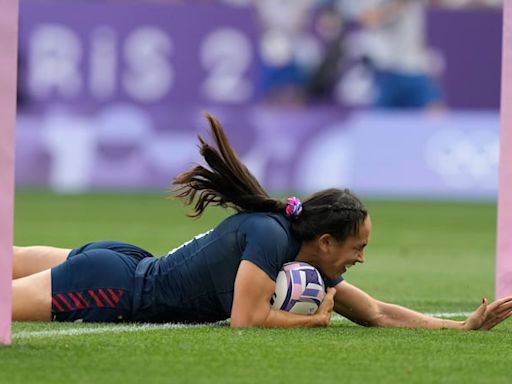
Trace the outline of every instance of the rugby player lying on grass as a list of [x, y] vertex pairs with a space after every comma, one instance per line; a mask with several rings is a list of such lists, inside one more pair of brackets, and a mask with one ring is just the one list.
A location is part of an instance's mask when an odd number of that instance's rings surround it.
[[[221, 222], [216, 228], [191, 240], [163, 257], [155, 257], [145, 250], [129, 244], [110, 241], [91, 243], [72, 250], [42, 246], [14, 247], [13, 278], [13, 320], [24, 321], [156, 322], [204, 323], [229, 319], [232, 327], [303, 327], [328, 326], [333, 310], [356, 323], [366, 326], [425, 328], [491, 329], [512, 314], [512, 296], [489, 304], [485, 302], [464, 321], [445, 320], [428, 316], [397, 305], [380, 302], [342, 279], [347, 267], [364, 262], [364, 251], [371, 233], [370, 216], [360, 200], [348, 190], [328, 189], [313, 194], [302, 203], [294, 197], [284, 202], [271, 197], [241, 162], [230, 145], [218, 121], [207, 114], [215, 144], [213, 148], [200, 137], [200, 152], [209, 167], [197, 166], [174, 178], [175, 195], [194, 207], [192, 216], [200, 216], [209, 204], [232, 208], [238, 211]], [[275, 289], [275, 279], [283, 264], [294, 260], [308, 262], [321, 272], [328, 287], [327, 294], [315, 314], [308, 316], [272, 309], [269, 301]]]

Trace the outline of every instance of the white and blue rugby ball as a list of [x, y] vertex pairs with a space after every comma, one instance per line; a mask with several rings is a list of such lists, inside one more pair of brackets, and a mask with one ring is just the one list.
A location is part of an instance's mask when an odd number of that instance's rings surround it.
[[303, 315], [310, 315], [315, 313], [325, 296], [326, 289], [325, 284], [319, 271], [314, 267], [307, 263], [301, 262], [291, 262], [284, 264], [276, 279], [276, 288], [271, 300], [272, 308]]

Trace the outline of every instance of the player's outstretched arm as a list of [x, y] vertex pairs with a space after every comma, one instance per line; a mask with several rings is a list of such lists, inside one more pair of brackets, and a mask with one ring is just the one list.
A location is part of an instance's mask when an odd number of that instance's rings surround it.
[[356, 287], [344, 281], [336, 286], [335, 304], [334, 310], [349, 319], [361, 325], [366, 326], [442, 329], [480, 330], [489, 330], [512, 315], [512, 297], [508, 297], [489, 304], [484, 300], [478, 309], [464, 321], [456, 321], [432, 317], [401, 306], [382, 302], [375, 299]]
[[275, 282], [262, 270], [257, 266], [249, 261], [243, 260], [239, 267], [235, 282], [234, 297], [231, 314], [231, 327], [280, 327], [284, 328], [299, 327], [312, 327], [327, 326], [330, 321], [334, 303], [334, 297], [335, 291], [333, 288], [328, 291], [324, 300], [315, 314], [311, 315], [299, 315], [271, 308], [270, 301], [271, 297], [275, 290]]

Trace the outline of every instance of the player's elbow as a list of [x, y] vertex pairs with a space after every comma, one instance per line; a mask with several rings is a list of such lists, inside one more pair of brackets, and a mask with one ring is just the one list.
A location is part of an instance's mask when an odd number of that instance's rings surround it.
[[233, 328], [250, 328], [255, 326], [248, 324], [250, 323], [239, 322], [235, 322], [231, 321], [230, 323], [230, 327]]
[[263, 327], [267, 327], [269, 322], [269, 316], [271, 311], [266, 309], [259, 311], [255, 310], [246, 312], [238, 311], [232, 311], [231, 315], [230, 324], [231, 328], [242, 328]]
[[261, 318], [252, 314], [246, 314], [232, 313], [230, 321], [230, 327], [235, 328], [245, 328], [260, 327], [265, 325]]
[[230, 322], [230, 327], [233, 328], [247, 328], [252, 326], [246, 321], [244, 321], [238, 317], [231, 317]]
[[252, 319], [245, 318], [245, 319], [238, 317], [232, 317], [230, 320], [230, 327], [233, 328], [248, 328], [264, 326], [261, 323]]

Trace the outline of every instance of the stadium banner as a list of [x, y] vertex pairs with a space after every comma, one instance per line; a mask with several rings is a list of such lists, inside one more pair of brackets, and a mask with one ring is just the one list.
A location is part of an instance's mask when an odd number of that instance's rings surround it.
[[0, 344], [11, 344], [11, 295], [12, 261], [13, 223], [14, 177], [14, 165], [16, 106], [16, 85], [18, 26], [18, 0], [0, 0], [0, 44], [1, 48], [0, 53], [0, 179], [0, 319]]
[[499, 112], [471, 112], [431, 115], [420, 112], [348, 112], [334, 108], [282, 109], [258, 107], [168, 107], [164, 114], [157, 116], [140, 107], [124, 104], [114, 104], [88, 115], [72, 115], [57, 110], [42, 117], [18, 117], [16, 185], [47, 185], [56, 191], [77, 192], [105, 188], [147, 188], [166, 189], [170, 179], [194, 163], [201, 161], [197, 148], [197, 134], [206, 134], [205, 110], [218, 117], [244, 162], [269, 190], [277, 192], [295, 191], [301, 193], [334, 186], [349, 187], [363, 195], [408, 197], [488, 199], [495, 201], [497, 189], [499, 149]]
[[206, 102], [238, 105], [250, 101], [255, 93], [257, 31], [253, 13], [248, 10], [210, 4], [179, 5], [138, 2], [45, 1], [45, 2], [27, 0], [20, 4], [20, 27], [21, 85], [26, 104], [36, 108], [44, 108], [51, 105], [72, 106], [74, 110], [87, 112], [111, 102], [125, 102], [138, 104], [148, 108], [162, 106], [196, 104]]
[[503, 18], [504, 18], [503, 35], [502, 60], [501, 121], [500, 154], [499, 183], [498, 208], [497, 239], [496, 282], [496, 297], [500, 298], [505, 296], [512, 295], [512, 3], [505, 0]]
[[[39, 110], [50, 107], [71, 107], [71, 111], [91, 111], [110, 102], [131, 102], [150, 108], [157, 106], [214, 103], [229, 105], [243, 105], [257, 100], [262, 92], [261, 47], [266, 46], [275, 56], [286, 55], [286, 48], [278, 38], [269, 48], [252, 7], [234, 7], [214, 2], [172, 4], [152, 2], [93, 2], [78, 0], [72, 2], [25, 0], [20, 5], [20, 25], [21, 87], [26, 105]], [[432, 49], [433, 68], [440, 80], [448, 106], [456, 108], [499, 109], [499, 60], [502, 20], [500, 11], [488, 9], [452, 11], [433, 9], [427, 13], [428, 44]], [[343, 47], [346, 70], [341, 74], [335, 98], [344, 105], [358, 105], [368, 103], [371, 92], [361, 92], [369, 80], [362, 74], [364, 65], [359, 58], [363, 38], [357, 28], [348, 30]], [[310, 70], [322, 59], [324, 45], [317, 32], [313, 16], [302, 38], [306, 43], [302, 49], [302, 57], [296, 58], [305, 71]], [[478, 41], [478, 49], [464, 42]], [[466, 32], [462, 35], [453, 33], [453, 29]]]

